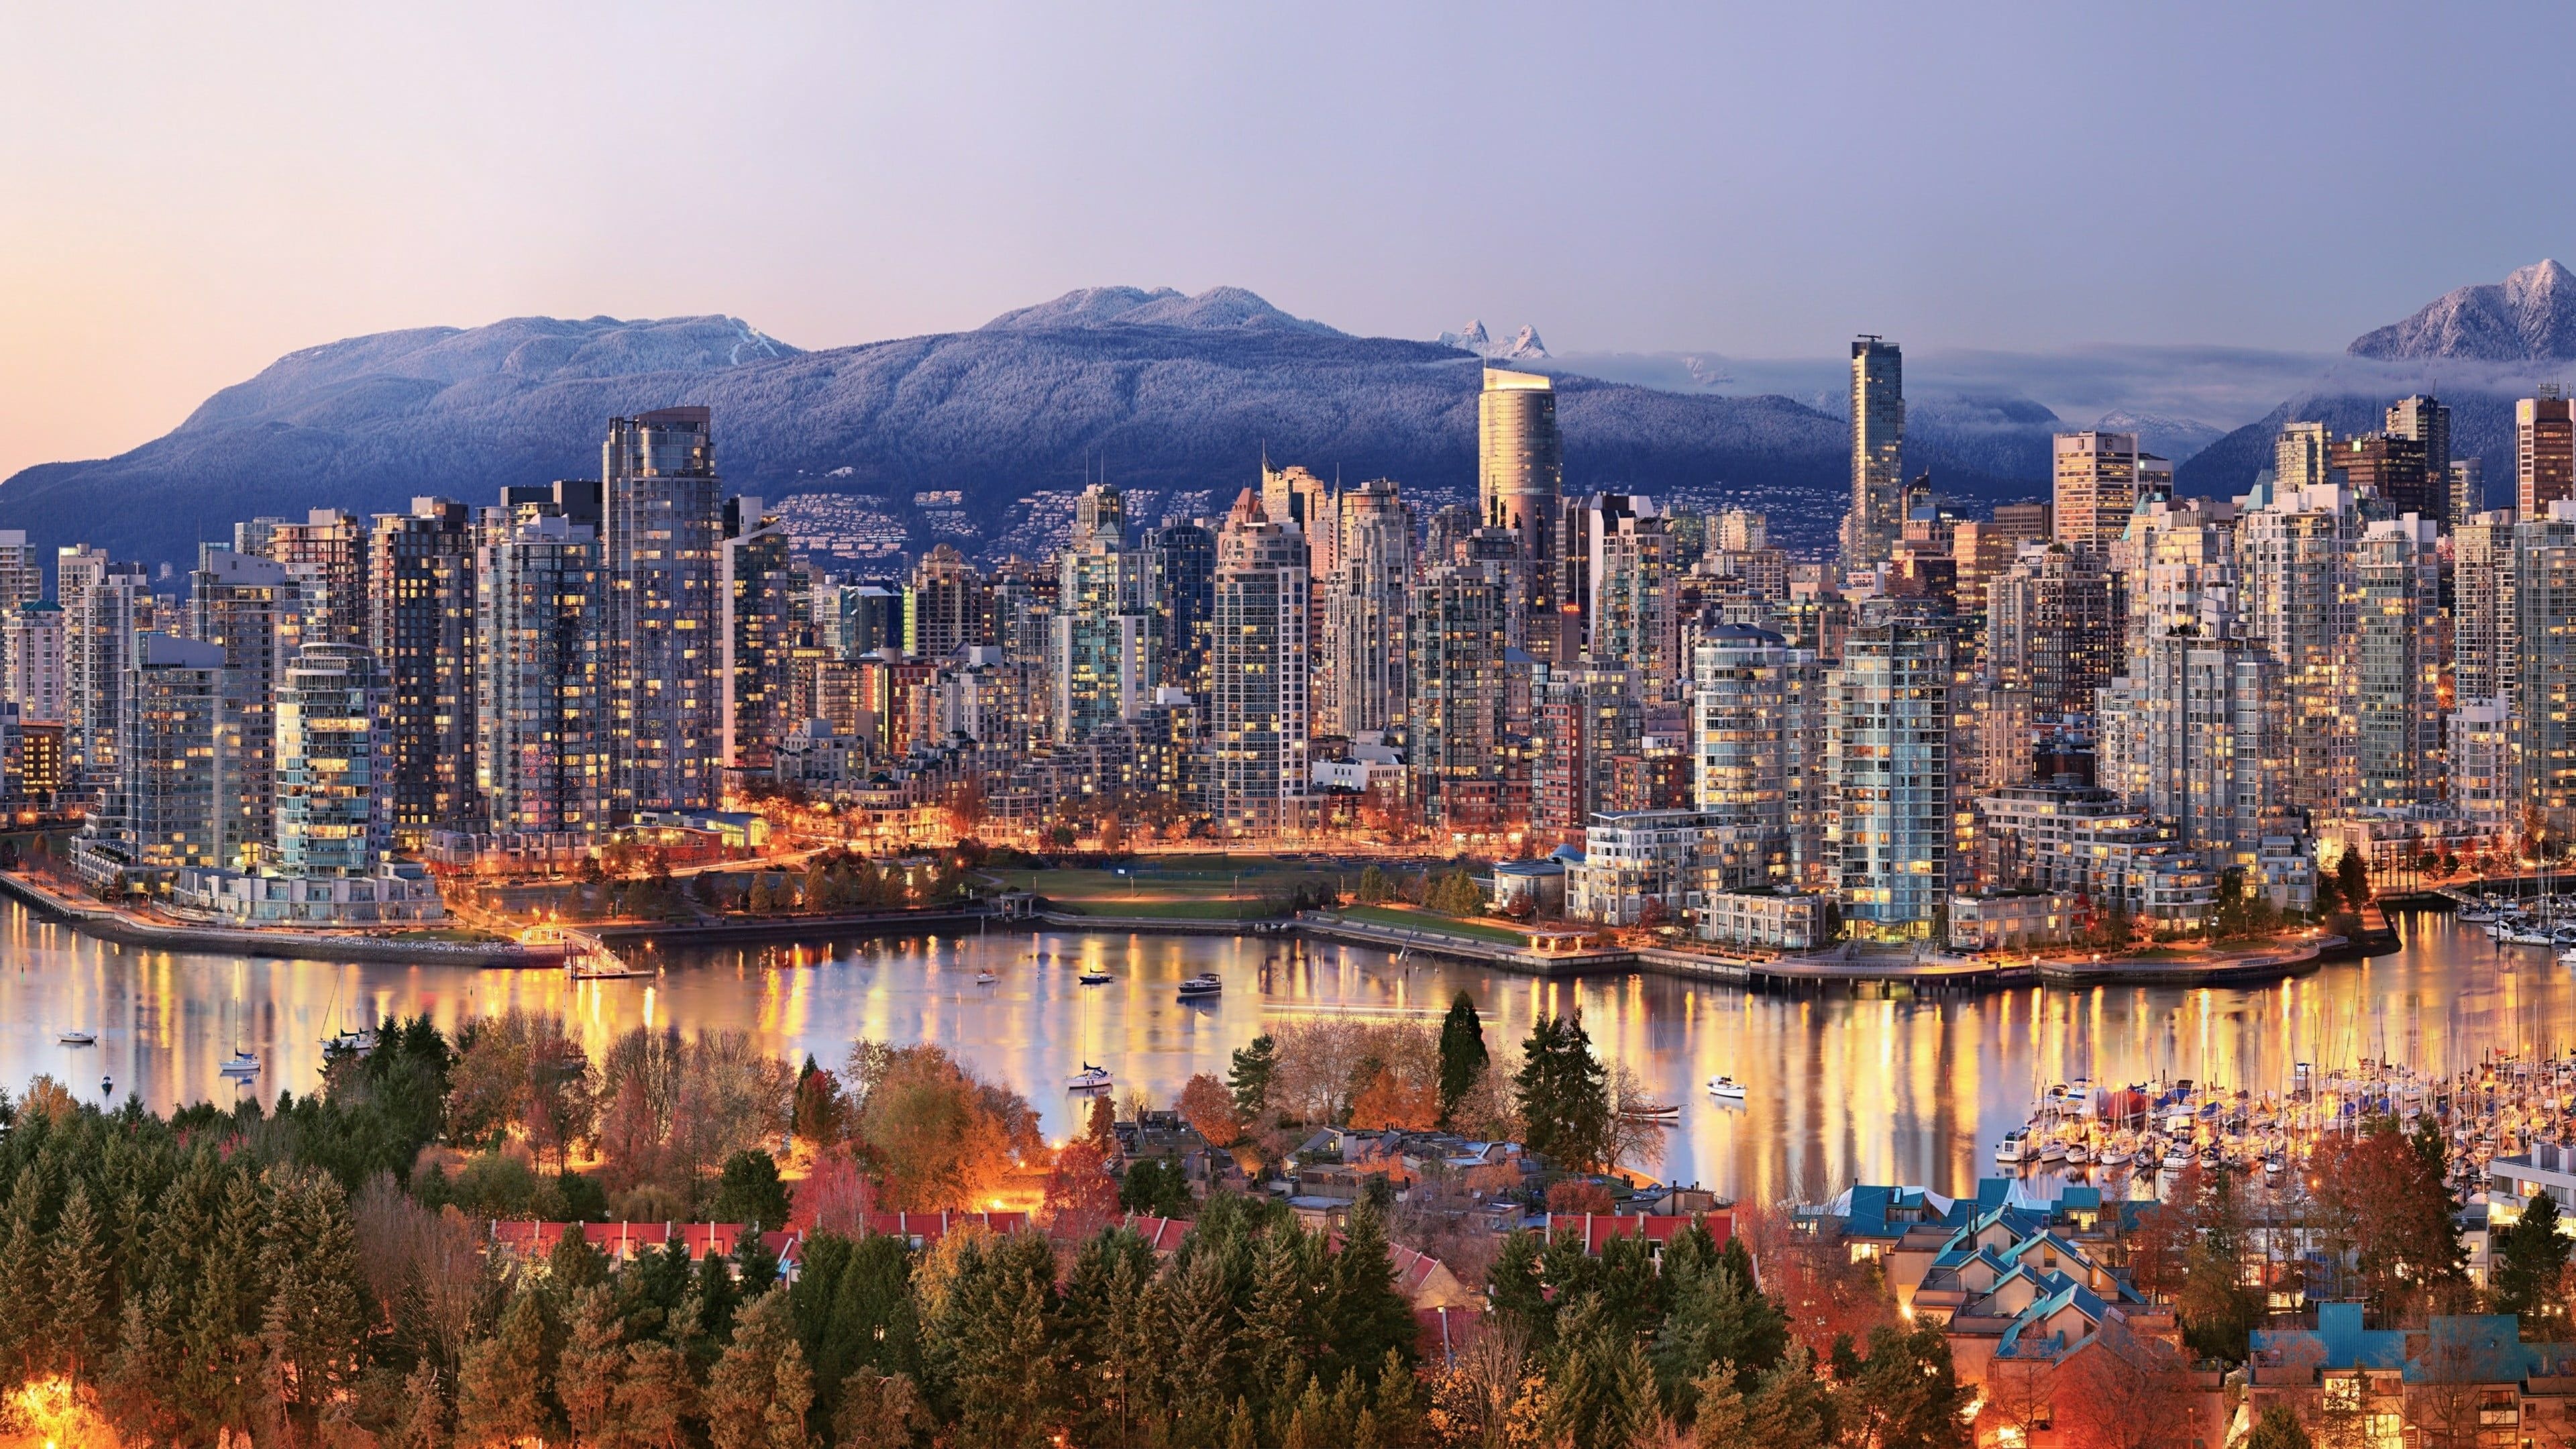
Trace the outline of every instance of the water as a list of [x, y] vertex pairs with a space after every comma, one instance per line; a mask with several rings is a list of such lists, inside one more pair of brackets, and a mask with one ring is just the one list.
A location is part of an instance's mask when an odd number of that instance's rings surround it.
[[[1071, 1131], [1078, 1106], [1061, 1084], [1085, 1060], [1167, 1104], [1194, 1071], [1224, 1072], [1229, 1054], [1267, 1025], [1327, 1013], [1436, 1019], [1462, 986], [1478, 1000], [1496, 1060], [1513, 1060], [1534, 1016], [1579, 1008], [1603, 1056], [1627, 1062], [1662, 1098], [1683, 1104], [1660, 1175], [1750, 1199], [1825, 1197], [1856, 1178], [1962, 1189], [1986, 1172], [1993, 1145], [2047, 1084], [2083, 1075], [2114, 1085], [2165, 1074], [2279, 1091], [2296, 1061], [2330, 1064], [2378, 1055], [2441, 1070], [2491, 1049], [2566, 1049], [2576, 1042], [2576, 983], [2545, 949], [2499, 947], [2443, 916], [2408, 918], [2402, 952], [2260, 989], [2032, 988], [1979, 997], [1769, 996], [1638, 975], [1556, 983], [1444, 965], [1395, 966], [1383, 952], [1262, 939], [1046, 933], [1037, 965], [1024, 935], [665, 953], [656, 979], [573, 984], [560, 973], [194, 956], [99, 943], [11, 907], [0, 913], [0, 1083], [15, 1093], [40, 1072], [97, 1101], [102, 1073], [155, 1109], [317, 1084], [322, 1039], [346, 1023], [425, 1010], [443, 1026], [516, 1005], [565, 1014], [595, 1050], [635, 1023], [745, 1028], [780, 1054], [837, 1067], [854, 1037], [937, 1042], [1037, 1103], [1054, 1138]], [[237, 1089], [216, 1073], [237, 1042], [264, 1058], [263, 1076]], [[1172, 989], [1181, 978], [1213, 968], [1227, 990], [1212, 1003], [1178, 1003]], [[1744, 1106], [1716, 1106], [1701, 1085], [1721, 1072], [1748, 1084]], [[1075, 970], [1096, 962], [1116, 973], [1112, 985], [1079, 987]], [[57, 1046], [65, 1029], [98, 1031], [96, 1048]], [[987, 964], [1004, 978], [990, 989], [971, 980]]]

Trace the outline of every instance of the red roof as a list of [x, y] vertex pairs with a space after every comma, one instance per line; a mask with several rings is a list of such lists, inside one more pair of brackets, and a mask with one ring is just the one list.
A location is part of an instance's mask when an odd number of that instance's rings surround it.
[[1697, 1215], [1548, 1214], [1546, 1232], [1549, 1238], [1579, 1235], [1586, 1254], [1597, 1255], [1606, 1241], [1615, 1237], [1642, 1237], [1652, 1244], [1665, 1244], [1694, 1221], [1702, 1222], [1717, 1245], [1722, 1247], [1732, 1237], [1732, 1215], [1723, 1211]]
[[925, 1247], [939, 1241], [954, 1228], [979, 1227], [997, 1235], [1007, 1235], [1027, 1229], [1030, 1219], [1026, 1212], [872, 1212], [864, 1215], [865, 1226], [868, 1232], [912, 1239]]
[[1484, 1312], [1475, 1308], [1431, 1308], [1414, 1310], [1413, 1316], [1417, 1326], [1419, 1351], [1426, 1364], [1452, 1365], [1481, 1335], [1485, 1324]]
[[[629, 1261], [642, 1253], [664, 1251], [676, 1230], [694, 1262], [703, 1260], [711, 1250], [719, 1256], [730, 1256], [736, 1251], [745, 1225], [705, 1223], [572, 1223], [541, 1221], [493, 1221], [489, 1235], [495, 1247], [526, 1259], [549, 1256], [566, 1231], [578, 1228], [594, 1248], [618, 1262]], [[800, 1230], [763, 1232], [762, 1244], [784, 1264], [794, 1264], [799, 1258], [803, 1236]]]

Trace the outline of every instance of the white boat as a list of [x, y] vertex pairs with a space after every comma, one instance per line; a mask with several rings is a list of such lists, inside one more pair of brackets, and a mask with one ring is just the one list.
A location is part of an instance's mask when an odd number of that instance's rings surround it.
[[1740, 1102], [1746, 1100], [1746, 1087], [1730, 1076], [1720, 1075], [1708, 1079], [1707, 1092], [1720, 1099]]
[[219, 1067], [219, 1074], [237, 1080], [247, 1080], [260, 1074], [261, 1066], [260, 1060], [256, 1054], [244, 1049], [238, 1049], [234, 1055]]
[[2504, 944], [2550, 946], [2560, 944], [2552, 931], [2530, 926], [2500, 926], [2492, 931], [2493, 938]]
[[2063, 1142], [2052, 1139], [2040, 1144], [2036, 1159], [2043, 1164], [2062, 1162], [2067, 1157], [2067, 1148]]
[[1223, 987], [1221, 978], [1214, 972], [1203, 972], [1182, 981], [1177, 988], [1178, 997], [1183, 1000], [1216, 996], [1221, 994]]
[[1078, 1071], [1067, 1078], [1067, 1090], [1075, 1092], [1107, 1091], [1112, 1085], [1112, 1075], [1107, 1069], [1087, 1063]]
[[2071, 1166], [2088, 1165], [2093, 1159], [2093, 1154], [2086, 1144], [2079, 1142], [2067, 1144], [2064, 1154], [2064, 1161]]
[[57, 1039], [59, 1044], [70, 1046], [94, 1046], [97, 1041], [96, 1034], [85, 1031], [72, 1030], [59, 1033]]
[[2018, 1165], [2024, 1161], [2024, 1152], [2028, 1130], [2017, 1128], [2006, 1133], [1995, 1151], [1994, 1160], [1999, 1165]]
[[2127, 1167], [2132, 1159], [2131, 1151], [2116, 1144], [2104, 1148], [2096, 1158], [2096, 1163], [2107, 1168]]
[[1097, 968], [1085, 970], [1078, 975], [1078, 982], [1083, 985], [1096, 985], [1109, 983], [1115, 979], [1107, 970]]
[[978, 986], [991, 986], [997, 984], [1000, 978], [993, 972], [989, 970], [980, 970], [973, 979]]
[[113, 1091], [113, 1076], [103, 1075], [101, 1085], [102, 1097], [112, 1097]]
[[320, 1040], [326, 1055], [357, 1054], [361, 1055], [372, 1052], [378, 1043], [377, 1033], [373, 1031], [356, 1031], [344, 1029]]
[[1665, 1124], [1677, 1124], [1681, 1108], [1677, 1105], [1639, 1103], [1622, 1108], [1619, 1114], [1624, 1120]]
[[2161, 1161], [2161, 1165], [2164, 1169], [2178, 1171], [2190, 1165], [2194, 1159], [2192, 1151], [2187, 1143], [2177, 1142], [2168, 1147]]

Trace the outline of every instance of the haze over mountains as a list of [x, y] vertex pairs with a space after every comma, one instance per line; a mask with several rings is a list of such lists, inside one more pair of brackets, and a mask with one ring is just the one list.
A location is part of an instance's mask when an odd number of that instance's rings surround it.
[[[1353, 336], [1229, 286], [1198, 293], [1111, 286], [1078, 290], [963, 331], [806, 352], [729, 316], [650, 320], [515, 318], [472, 329], [421, 328], [348, 339], [295, 352], [210, 398], [173, 432], [111, 459], [37, 465], [0, 484], [0, 527], [21, 527], [46, 546], [83, 541], [150, 562], [185, 563], [238, 519], [339, 505], [363, 513], [397, 510], [424, 493], [484, 502], [505, 485], [594, 473], [607, 417], [686, 402], [715, 409], [719, 458], [731, 489], [767, 497], [853, 495], [919, 548], [940, 533], [913, 495], [955, 491], [950, 518], [996, 518], [1032, 492], [1075, 490], [1088, 475], [1177, 497], [1229, 497], [1266, 455], [1346, 478], [1394, 477], [1427, 506], [1472, 493], [1479, 367], [1489, 358], [1557, 375], [1569, 488], [1743, 500], [1771, 512], [1774, 535], [1793, 548], [1827, 547], [1845, 500], [1847, 455], [1843, 364], [1833, 357], [1765, 363], [1698, 354], [1550, 356], [1533, 325], [1498, 343], [1479, 323], [1434, 342]], [[2045, 357], [1984, 353], [1908, 355], [1908, 465], [1966, 504], [2046, 494], [2051, 434], [2084, 425], [2140, 431], [2148, 447], [2178, 461], [2183, 492], [2232, 495], [2250, 485], [2283, 421], [2314, 418], [2347, 432], [2375, 428], [2389, 399], [2429, 389], [2454, 406], [2455, 453], [2507, 467], [2512, 400], [2576, 361], [2576, 276], [2547, 260], [2493, 283], [2456, 289], [2403, 321], [2361, 335], [2340, 360], [2210, 349], [2092, 349]], [[2034, 401], [2050, 387], [2076, 404]]]

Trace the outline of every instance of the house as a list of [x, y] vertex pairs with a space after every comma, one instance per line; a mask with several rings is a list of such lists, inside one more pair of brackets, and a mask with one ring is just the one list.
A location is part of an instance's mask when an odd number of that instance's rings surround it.
[[2320, 1302], [2314, 1329], [2260, 1330], [2251, 1335], [2247, 1413], [2256, 1416], [2275, 1403], [2311, 1414], [2348, 1414], [2375, 1419], [2392, 1443], [2408, 1428], [2429, 1439], [2470, 1429], [2478, 1443], [2557, 1442], [2576, 1421], [2576, 1344], [2525, 1343], [2513, 1315], [2434, 1316], [2420, 1329], [2367, 1329], [2358, 1303]]
[[[633, 1263], [644, 1255], [664, 1253], [675, 1238], [685, 1246], [693, 1263], [703, 1261], [710, 1253], [728, 1259], [736, 1254], [745, 1225], [708, 1223], [581, 1223], [492, 1220], [487, 1229], [489, 1252], [529, 1270], [541, 1272], [563, 1235], [578, 1230], [594, 1248], [618, 1266]], [[783, 1280], [793, 1283], [800, 1268], [804, 1233], [800, 1230], [762, 1232], [761, 1243], [779, 1262]]]
[[1643, 1238], [1651, 1258], [1658, 1262], [1670, 1240], [1696, 1222], [1703, 1225], [1717, 1246], [1722, 1247], [1732, 1238], [1732, 1214], [1726, 1211], [1695, 1214], [1546, 1214], [1541, 1227], [1547, 1239], [1577, 1238], [1587, 1255], [1598, 1256], [1607, 1242], [1615, 1238]]

